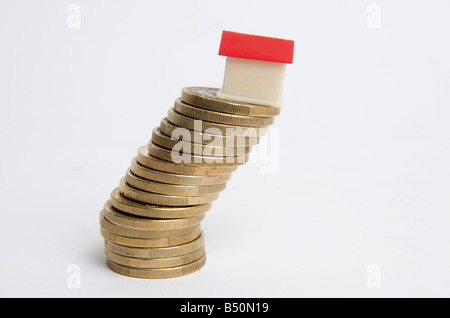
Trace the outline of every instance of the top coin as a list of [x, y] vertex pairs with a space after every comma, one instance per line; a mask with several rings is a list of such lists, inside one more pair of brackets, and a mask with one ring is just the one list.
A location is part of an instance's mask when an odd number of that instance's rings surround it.
[[190, 104], [203, 109], [239, 115], [244, 115], [258, 117], [274, 117], [280, 113], [280, 108], [276, 107], [254, 104], [237, 101], [221, 99], [217, 98], [216, 95], [219, 89], [206, 87], [184, 87], [181, 94], [181, 98], [185, 103]]

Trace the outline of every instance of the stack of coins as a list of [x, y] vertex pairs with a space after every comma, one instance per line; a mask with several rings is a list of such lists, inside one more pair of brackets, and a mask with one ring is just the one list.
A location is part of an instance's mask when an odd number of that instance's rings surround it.
[[273, 123], [274, 117], [280, 113], [280, 108], [219, 99], [215, 96], [219, 89], [202, 87], [183, 87], [181, 98], [175, 101], [174, 107], [169, 110], [167, 117], [162, 119], [160, 126], [153, 130], [152, 137], [148, 144], [139, 148], [137, 154], [119, 185], [112, 193], [100, 214], [101, 233], [105, 240], [105, 252], [108, 267], [115, 272], [129, 276], [143, 278], [166, 278], [179, 276], [191, 273], [199, 269], [204, 265], [206, 258], [203, 235], [200, 226], [205, 214], [211, 207], [211, 202], [218, 198], [220, 191], [224, 190], [232, 172], [240, 165], [246, 162], [252, 146], [257, 144], [266, 127]]

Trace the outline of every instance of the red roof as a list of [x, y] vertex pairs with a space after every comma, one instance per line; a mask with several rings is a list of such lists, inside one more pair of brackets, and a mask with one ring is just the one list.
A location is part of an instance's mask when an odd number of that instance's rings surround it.
[[219, 55], [241, 58], [258, 60], [285, 63], [292, 63], [293, 57], [294, 41], [270, 37], [260, 36], [234, 32], [228, 31], [223, 31], [219, 52]]

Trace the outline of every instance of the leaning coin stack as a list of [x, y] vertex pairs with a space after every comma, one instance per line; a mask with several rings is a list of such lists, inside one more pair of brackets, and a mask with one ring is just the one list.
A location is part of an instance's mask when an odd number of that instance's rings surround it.
[[232, 172], [240, 165], [246, 162], [252, 146], [257, 144], [266, 127], [273, 123], [275, 116], [279, 114], [281, 108], [220, 99], [216, 97], [218, 89], [202, 87], [187, 87], [182, 90], [181, 98], [176, 100], [174, 106], [162, 120], [159, 127], [153, 130], [152, 137], [148, 144], [139, 148], [137, 154], [119, 185], [112, 193], [100, 214], [101, 233], [105, 240], [105, 252], [108, 267], [115, 272], [128, 276], [143, 278], [166, 278], [179, 276], [191, 273], [201, 268], [206, 260], [203, 235], [200, 226], [205, 214], [211, 207], [211, 202], [218, 198], [220, 191], [224, 190]]

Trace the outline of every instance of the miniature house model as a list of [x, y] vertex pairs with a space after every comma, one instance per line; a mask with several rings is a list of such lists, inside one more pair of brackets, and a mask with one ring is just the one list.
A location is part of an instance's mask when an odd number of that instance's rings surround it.
[[282, 107], [282, 92], [285, 73], [286, 63], [292, 64], [293, 56], [294, 41], [268, 37], [245, 34], [227, 31], [223, 31], [219, 52], [219, 55], [227, 56], [223, 85], [217, 95], [218, 98], [233, 100], [278, 107]]

